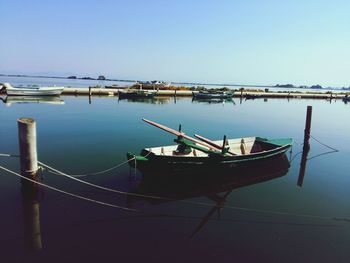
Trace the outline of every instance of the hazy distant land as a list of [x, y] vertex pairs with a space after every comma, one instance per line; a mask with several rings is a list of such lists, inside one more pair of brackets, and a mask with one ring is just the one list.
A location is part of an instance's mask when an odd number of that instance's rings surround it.
[[[316, 89], [339, 90], [350, 90], [350, 86], [348, 87], [323, 87], [317, 84], [316, 85], [308, 86], [304, 85], [298, 86], [291, 84], [279, 84], [273, 85], [241, 84], [217, 83], [211, 83], [189, 82], [172, 82], [170, 83], [181, 85], [186, 85], [199, 86], [203, 85], [207, 86], [211, 86], [246, 87], [269, 88], [286, 88], [291, 89], [295, 88], [300, 89], [313, 89], [318, 90]], [[67, 77], [59, 76], [48, 76], [36, 75], [14, 74], [0, 74], [0, 76], [13, 77], [19, 77], [42, 78], [66, 79], [92, 80], [110, 81], [127, 82], [136, 82], [140, 81], [144, 82], [144, 80], [117, 79], [112, 79], [104, 77], [106, 76], [101, 75], [96, 78], [90, 77], [89, 76], [79, 77], [72, 75]]]

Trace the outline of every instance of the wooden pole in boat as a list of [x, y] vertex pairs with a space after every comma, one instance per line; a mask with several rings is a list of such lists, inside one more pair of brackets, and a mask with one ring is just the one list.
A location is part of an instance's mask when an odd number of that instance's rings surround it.
[[[222, 149], [223, 146], [221, 146], [210, 140], [204, 137], [197, 134], [193, 135], [198, 139], [216, 148], [217, 149], [223, 150]], [[232, 155], [237, 155], [233, 152], [228, 150], [227, 153], [230, 153]], [[226, 137], [225, 140], [226, 142]]]
[[35, 178], [37, 174], [38, 169], [37, 156], [37, 151], [36, 128], [36, 123], [34, 119], [30, 118], [20, 118], [17, 120], [18, 124], [18, 137], [19, 141], [20, 159], [20, 166], [21, 174], [26, 177]]
[[182, 132], [177, 131], [173, 129], [157, 123], [143, 118], [142, 120], [152, 125], [165, 131], [173, 134], [177, 136], [180, 136], [191, 141], [196, 143], [197, 144], [204, 146], [210, 149], [211, 150], [221, 150], [221, 146], [217, 147], [208, 144], [197, 140], [196, 139], [189, 136]]
[[222, 154], [226, 153], [225, 152], [226, 144], [226, 135], [224, 135], [223, 140], [222, 150]]

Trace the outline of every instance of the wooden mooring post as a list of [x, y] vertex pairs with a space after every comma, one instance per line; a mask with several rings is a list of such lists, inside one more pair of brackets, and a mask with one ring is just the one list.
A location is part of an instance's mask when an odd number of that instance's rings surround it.
[[304, 132], [304, 141], [302, 155], [300, 166], [299, 175], [297, 185], [301, 187], [302, 187], [303, 182], [305, 175], [306, 166], [307, 162], [307, 158], [310, 148], [310, 143], [309, 143], [311, 127], [312, 113], [312, 106], [308, 106], [307, 109], [306, 120]]
[[35, 178], [37, 174], [38, 169], [37, 156], [37, 151], [36, 128], [36, 123], [34, 119], [30, 118], [20, 118], [17, 120], [18, 126], [18, 137], [19, 141], [20, 161], [20, 169], [22, 175], [31, 178]]
[[[38, 197], [39, 188], [34, 182], [29, 182], [22, 178], [22, 197], [23, 211], [24, 235], [28, 249], [36, 251], [42, 249], [41, 228], [40, 223], [40, 203]], [[30, 118], [20, 118], [17, 120], [18, 126], [18, 133], [20, 157], [20, 166], [21, 174], [26, 177], [33, 180], [38, 180], [37, 173], [38, 175], [37, 148], [36, 123], [34, 119]]]
[[304, 149], [306, 146], [309, 147], [310, 132], [311, 128], [312, 112], [312, 106], [307, 106], [306, 123], [305, 122], [304, 137]]

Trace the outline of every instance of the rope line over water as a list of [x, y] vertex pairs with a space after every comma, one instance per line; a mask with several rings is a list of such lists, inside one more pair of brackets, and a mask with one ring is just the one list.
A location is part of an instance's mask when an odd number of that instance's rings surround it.
[[[172, 198], [168, 198], [159, 196], [147, 195], [140, 194], [128, 192], [118, 190], [102, 186], [88, 182], [64, 173], [50, 166], [39, 161], [38, 162], [39, 164], [46, 168], [56, 173], [53, 174], [57, 174], [63, 176], [64, 176], [72, 180], [88, 185], [92, 187], [111, 192], [119, 194], [131, 196], [138, 197], [168, 201], [177, 201], [185, 203], [203, 206], [208, 206], [212, 207], [213, 205], [214, 204], [199, 202], [184, 200], [180, 200]], [[132, 158], [131, 160], [135, 159], [136, 158]]]
[[0, 157], [20, 157], [20, 155], [10, 154], [0, 153]]
[[[123, 162], [118, 164], [112, 167], [98, 172], [86, 174], [72, 174], [69, 176], [76, 177], [82, 177], [96, 175], [105, 173], [113, 170], [116, 169], [132, 160], [136, 159], [135, 157]], [[50, 167], [47, 165], [48, 167], [46, 168], [50, 169], [49, 172], [50, 172], [57, 175], [68, 175], [60, 171], [54, 171], [54, 168]], [[38, 163], [44, 166], [46, 165], [38, 161]]]
[[109, 203], [104, 202], [89, 198], [85, 197], [72, 193], [62, 190], [34, 180], [27, 177], [21, 175], [2, 166], [0, 166], [0, 169], [17, 176], [30, 182], [37, 184], [41, 186], [61, 193], [67, 195], [80, 199], [102, 205], [119, 209], [125, 210], [127, 211], [138, 212], [140, 211], [135, 209], [119, 206]]
[[332, 147], [324, 143], [323, 143], [319, 140], [315, 138], [315, 137], [310, 134], [310, 137], [320, 144], [334, 151], [335, 152], [339, 152], [339, 150]]
[[[116, 169], [125, 164], [129, 162], [135, 160], [136, 163], [136, 157], [133, 158], [102, 171], [88, 174], [80, 174], [70, 175], [60, 171], [50, 166], [39, 161], [37, 162], [42, 166], [47, 168], [49, 172], [57, 175], [61, 175], [76, 181], [99, 189], [124, 195], [168, 201], [175, 201], [195, 205], [210, 207], [217, 207], [236, 210], [248, 212], [263, 213], [268, 214], [299, 217], [306, 218], [328, 220], [332, 220], [350, 222], [350, 218], [328, 217], [315, 215], [303, 214], [298, 214], [287, 212], [268, 210], [249, 208], [234, 206], [221, 205], [209, 203], [183, 200], [158, 196], [146, 195], [127, 192], [109, 188], [98, 185], [76, 178], [91, 175], [95, 175], [100, 174]], [[0, 168], [8, 172], [27, 180], [47, 188], [81, 199], [103, 205], [120, 209], [137, 212], [141, 212], [139, 210], [118, 206], [111, 204], [88, 198], [64, 191], [59, 189], [30, 179], [8, 169], [4, 167], [0, 166]], [[310, 134], [310, 137], [322, 145], [332, 150], [332, 151], [326, 153], [338, 152], [340, 151], [320, 141]], [[19, 157], [19, 155], [7, 154], [0, 154], [0, 156], [9, 157]], [[290, 162], [294, 160], [296, 156], [300, 154], [301, 152], [296, 153]], [[314, 156], [315, 157], [309, 158], [312, 159], [325, 154], [325, 153]], [[145, 157], [152, 152], [149, 152]]]
[[[205, 203], [193, 202], [184, 200], [180, 200], [172, 199], [175, 201], [184, 201], [188, 203], [204, 205], [204, 206], [217, 207], [225, 209], [237, 210], [247, 212], [261, 213], [268, 214], [276, 215], [289, 216], [304, 218], [326, 220], [330, 220], [339, 221], [350, 222], [350, 218], [340, 217], [328, 217], [315, 215], [303, 214], [299, 214], [279, 211], [258, 209], [251, 208], [247, 208], [235, 206], [230, 206], [213, 204]], [[0, 166], [0, 169], [26, 180], [44, 187], [61, 193], [97, 204], [110, 207], [133, 212], [145, 212], [143, 211], [134, 209], [115, 205], [113, 204], [100, 201], [94, 199], [88, 198], [75, 194], [53, 187], [31, 179], [21, 175], [2, 166]], [[168, 199], [162, 198], [166, 201]]]

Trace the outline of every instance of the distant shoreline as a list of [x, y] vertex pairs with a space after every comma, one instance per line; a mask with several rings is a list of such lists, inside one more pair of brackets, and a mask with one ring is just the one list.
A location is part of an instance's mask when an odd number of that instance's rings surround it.
[[[330, 87], [324, 88], [323, 87], [317, 88], [310, 87], [304, 86], [295, 86], [290, 84], [284, 85], [260, 85], [252, 84], [254, 85], [245, 84], [241, 84], [213, 83], [181, 82], [170, 82], [177, 85], [201, 86], [210, 86], [233, 87], [242, 87], [265, 88], [298, 89], [304, 89], [327, 90], [343, 90], [345, 91], [350, 90], [350, 87], [346, 88], [345, 87], [339, 88]], [[89, 77], [74, 77], [76, 78], [57, 76], [48, 76], [36, 75], [14, 74], [0, 74], [0, 76], [11, 77], [37, 78], [45, 78], [60, 79], [79, 80], [102, 81], [107, 81], [130, 82], [136, 82], [141, 80], [114, 79], [106, 78], [105, 79], [101, 79]]]

